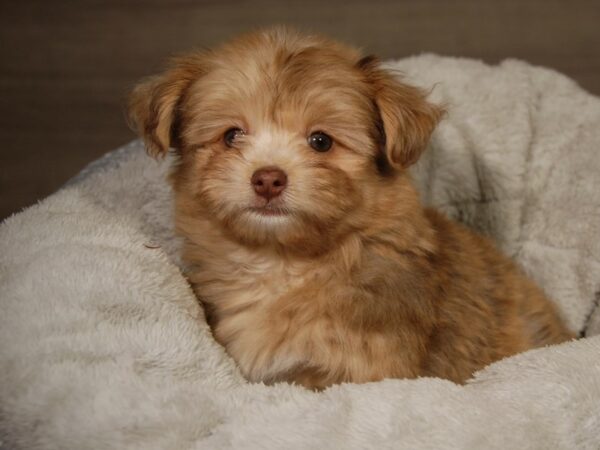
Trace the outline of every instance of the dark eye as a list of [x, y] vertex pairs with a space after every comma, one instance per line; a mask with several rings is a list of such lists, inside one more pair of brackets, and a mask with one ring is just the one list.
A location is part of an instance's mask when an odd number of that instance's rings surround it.
[[324, 152], [329, 151], [333, 144], [333, 141], [331, 137], [326, 134], [322, 132], [315, 132], [309, 136], [308, 141], [309, 145], [315, 150], [319, 152]]
[[229, 128], [224, 134], [223, 139], [226, 146], [231, 147], [233, 146], [235, 141], [238, 137], [243, 135], [245, 134], [243, 130], [239, 128]]

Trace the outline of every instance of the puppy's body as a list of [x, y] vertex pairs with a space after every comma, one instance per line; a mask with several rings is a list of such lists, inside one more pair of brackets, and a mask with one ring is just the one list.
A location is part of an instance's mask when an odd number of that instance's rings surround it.
[[[363, 382], [392, 377], [438, 376], [460, 382], [466, 380], [475, 371], [496, 360], [535, 347], [565, 341], [570, 336], [544, 295], [486, 240], [431, 210], [417, 211], [411, 221], [413, 235], [398, 236], [397, 228], [369, 230], [350, 236], [325, 255], [317, 257], [302, 257], [248, 248], [231, 241], [208, 221], [179, 220], [178, 227], [185, 236], [203, 235], [199, 241], [189, 241], [183, 257], [194, 264], [189, 275], [198, 295], [204, 302], [216, 339], [223, 344], [250, 380], [271, 382], [287, 380], [318, 388], [345, 381]], [[405, 193], [395, 202], [407, 201]]]
[[405, 168], [418, 159], [441, 112], [417, 89], [404, 85], [354, 50], [326, 40], [277, 30], [254, 34], [222, 47], [218, 52], [198, 54], [180, 60], [171, 71], [140, 86], [133, 95], [132, 114], [152, 153], [164, 153], [170, 145], [177, 148], [179, 161], [171, 175], [176, 197], [176, 229], [187, 239], [183, 257], [188, 264], [188, 276], [204, 305], [216, 339], [224, 346], [250, 380], [272, 382], [288, 380], [316, 389], [344, 381], [363, 382], [392, 377], [438, 376], [460, 382], [490, 362], [533, 347], [561, 342], [572, 337], [540, 290], [487, 240], [433, 211], [423, 209]]

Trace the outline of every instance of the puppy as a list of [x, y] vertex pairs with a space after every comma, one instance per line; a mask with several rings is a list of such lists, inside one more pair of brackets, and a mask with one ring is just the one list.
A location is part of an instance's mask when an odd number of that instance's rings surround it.
[[131, 95], [130, 115], [151, 156], [163, 156], [173, 147], [177, 158], [170, 177], [175, 193], [176, 229], [186, 238], [183, 253], [189, 279], [204, 307], [216, 340], [223, 345], [249, 380], [270, 383], [286, 381], [320, 390], [335, 383], [432, 376], [463, 382], [492, 361], [532, 348], [565, 341], [573, 337], [541, 290], [486, 239], [430, 209], [423, 209], [406, 169], [417, 160], [444, 111], [427, 101], [423, 91], [405, 84], [380, 67], [376, 59], [363, 56], [356, 50], [326, 39], [277, 28], [243, 36], [215, 50], [192, 53], [175, 60], [168, 72], [140, 83]]

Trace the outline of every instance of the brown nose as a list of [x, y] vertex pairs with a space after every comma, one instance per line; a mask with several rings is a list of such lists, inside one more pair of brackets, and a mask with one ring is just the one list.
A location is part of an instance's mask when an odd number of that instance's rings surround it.
[[287, 174], [277, 167], [266, 167], [256, 171], [252, 176], [251, 180], [254, 190], [258, 195], [263, 197], [268, 200], [272, 198], [276, 197], [282, 193], [286, 187], [287, 183]]

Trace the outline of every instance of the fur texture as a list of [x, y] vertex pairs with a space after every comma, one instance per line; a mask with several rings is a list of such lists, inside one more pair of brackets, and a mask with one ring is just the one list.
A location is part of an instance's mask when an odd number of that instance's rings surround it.
[[[340, 44], [319, 37], [303, 36], [280, 28], [244, 36], [211, 52], [195, 53], [177, 59], [169, 71], [138, 86], [132, 96], [130, 113], [151, 154], [160, 155], [175, 147], [178, 159], [171, 177], [175, 193], [176, 228], [186, 239], [183, 255], [194, 290], [205, 306], [214, 335], [251, 381], [288, 381], [319, 389], [335, 383], [432, 376], [463, 382], [479, 369], [496, 360], [535, 347], [562, 342], [573, 337], [543, 293], [508, 259], [500, 254], [490, 242], [432, 210], [423, 209], [406, 169], [417, 161], [443, 111], [427, 101], [421, 90], [403, 83], [382, 68], [376, 60]], [[268, 200], [255, 193], [250, 181], [255, 172], [268, 166], [284, 170], [289, 181], [282, 194]], [[316, 131], [332, 136], [334, 144], [327, 152], [315, 152], [306, 141]], [[226, 143], [223, 136], [233, 128], [241, 131], [232, 143]]]
[[350, 449], [513, 449], [598, 449], [600, 445], [600, 308], [595, 306], [595, 293], [600, 291], [600, 222], [600, 171], [600, 101], [557, 72], [512, 60], [493, 66], [466, 59], [423, 55], [387, 63], [388, 67], [402, 71], [406, 80], [425, 88], [436, 86], [429, 98], [448, 105], [448, 113], [431, 138], [430, 147], [410, 170], [424, 202], [490, 236], [530, 274], [555, 300], [570, 328], [588, 336], [566, 344], [529, 351], [489, 365], [463, 386], [435, 378], [336, 385], [319, 394], [285, 383], [269, 386], [245, 381], [235, 363], [213, 339], [199, 304], [180, 270], [180, 240], [173, 231], [171, 186], [164, 181], [173, 157], [158, 162], [148, 158], [138, 140], [98, 160], [55, 194], [0, 224], [0, 439], [3, 449], [267, 449], [345, 448]]

